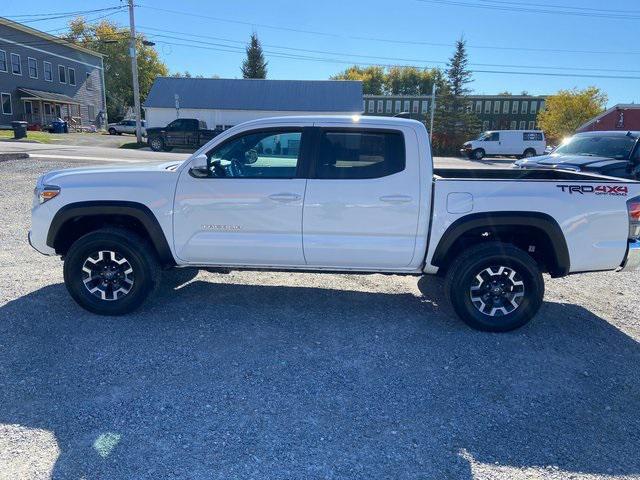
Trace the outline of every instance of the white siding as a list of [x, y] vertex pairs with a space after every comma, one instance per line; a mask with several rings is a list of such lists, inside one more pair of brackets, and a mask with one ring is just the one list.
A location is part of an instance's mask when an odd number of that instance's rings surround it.
[[[300, 115], [348, 115], [361, 114], [361, 112], [333, 112], [277, 111], [245, 110], [216, 110], [194, 109], [180, 109], [180, 118], [195, 118], [206, 122], [208, 128], [213, 129], [217, 125], [236, 125], [246, 121], [269, 117]], [[175, 108], [165, 108], [145, 107], [146, 120], [146, 124], [148, 128], [159, 127], [163, 127], [178, 117]]]

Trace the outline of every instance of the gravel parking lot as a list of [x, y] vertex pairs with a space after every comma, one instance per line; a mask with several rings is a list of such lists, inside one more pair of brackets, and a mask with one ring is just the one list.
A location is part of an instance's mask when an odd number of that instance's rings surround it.
[[49, 169], [78, 165], [69, 161], [0, 161], [3, 190], [0, 203], [0, 479], [167, 479], [493, 479], [640, 478], [640, 274], [597, 273], [548, 281], [546, 302], [537, 318], [525, 328], [505, 335], [474, 332], [455, 318], [443, 300], [440, 282], [435, 278], [317, 274], [169, 272], [156, 298], [136, 314], [118, 318], [99, 317], [81, 310], [65, 292], [60, 259], [41, 256], [26, 244], [32, 192], [36, 176]]

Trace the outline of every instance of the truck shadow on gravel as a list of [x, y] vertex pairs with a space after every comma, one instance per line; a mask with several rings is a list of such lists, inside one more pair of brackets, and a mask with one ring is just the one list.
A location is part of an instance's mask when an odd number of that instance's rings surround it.
[[580, 306], [546, 302], [538, 318], [525, 328], [506, 335], [473, 332], [443, 309], [439, 284], [420, 284], [423, 294], [386, 294], [303, 287], [218, 284], [196, 280], [184, 285], [178, 277], [165, 282], [156, 299], [137, 314], [118, 318], [99, 317], [82, 311], [69, 298], [62, 284], [45, 287], [0, 307], [0, 382], [0, 422], [53, 432], [60, 450], [52, 478], [261, 478], [391, 478], [406, 479], [445, 478], [470, 479], [476, 466], [547, 469], [549, 476], [560, 471], [589, 474], [640, 475], [640, 348], [636, 341]]

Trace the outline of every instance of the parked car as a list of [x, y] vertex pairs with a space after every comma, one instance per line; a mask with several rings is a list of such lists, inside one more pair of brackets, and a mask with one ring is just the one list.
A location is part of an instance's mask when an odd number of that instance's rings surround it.
[[434, 169], [427, 131], [421, 122], [406, 119], [371, 117], [309, 116], [254, 120], [225, 131], [183, 162], [106, 167], [102, 166], [53, 171], [37, 179], [29, 241], [40, 253], [64, 257], [64, 281], [72, 297], [85, 309], [99, 314], [122, 315], [140, 306], [159, 281], [162, 267], [200, 267], [210, 269], [270, 269], [292, 271], [389, 273], [406, 275], [445, 274], [445, 292], [457, 314], [473, 328], [504, 332], [528, 323], [542, 304], [544, 288], [543, 271], [555, 278], [578, 272], [636, 269], [640, 264], [640, 183], [593, 175], [556, 170]]
[[592, 173], [629, 179], [640, 180], [640, 132], [608, 131], [579, 133], [564, 141], [561, 145], [548, 155], [516, 161], [514, 167], [522, 169], [558, 169]]
[[[112, 123], [108, 124], [108, 130], [109, 134], [114, 135], [121, 135], [124, 133], [132, 134], [136, 134], [136, 120], [123, 120], [116, 123]], [[146, 137], [146, 124], [145, 120], [141, 120], [141, 127], [142, 135]]]
[[175, 147], [194, 149], [201, 147], [217, 135], [223, 130], [208, 130], [205, 122], [200, 120], [183, 118], [174, 120], [165, 127], [157, 127], [147, 129], [148, 144], [153, 151], [169, 151]]
[[486, 156], [512, 156], [529, 158], [538, 155], [544, 154], [546, 146], [545, 134], [541, 131], [529, 130], [494, 130], [482, 133], [477, 140], [466, 142], [461, 149], [461, 154], [466, 156], [471, 159], [480, 160]]

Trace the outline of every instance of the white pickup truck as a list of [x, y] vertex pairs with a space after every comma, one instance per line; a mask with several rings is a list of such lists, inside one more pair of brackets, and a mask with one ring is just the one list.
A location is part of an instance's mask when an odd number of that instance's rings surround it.
[[83, 308], [99, 314], [116, 315], [131, 312], [155, 289], [162, 269], [173, 267], [330, 272], [375, 272], [410, 275], [445, 274], [445, 291], [456, 313], [473, 328], [502, 332], [524, 325], [537, 313], [544, 296], [543, 271], [557, 277], [579, 272], [636, 269], [640, 263], [640, 183], [561, 170], [514, 170], [434, 169], [426, 128], [417, 121], [393, 118], [312, 116], [263, 119], [241, 124], [220, 134], [183, 162], [69, 169], [46, 173], [36, 183], [29, 240], [33, 248], [46, 255], [63, 256], [65, 282], [70, 294]]

